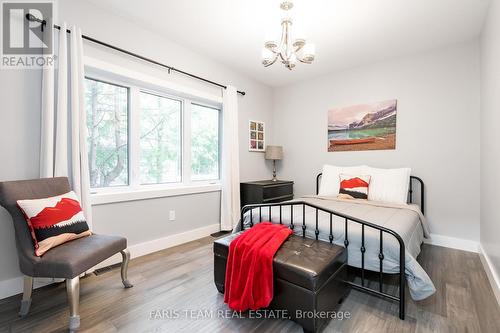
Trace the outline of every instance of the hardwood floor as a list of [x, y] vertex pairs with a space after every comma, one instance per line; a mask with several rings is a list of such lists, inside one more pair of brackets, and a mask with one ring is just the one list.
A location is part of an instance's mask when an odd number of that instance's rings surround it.
[[[123, 289], [119, 275], [119, 268], [97, 276], [93, 274], [81, 280], [80, 310], [81, 314], [81, 332], [266, 332], [302, 332], [301, 327], [289, 320], [246, 318], [222, 319], [219, 311], [227, 310], [222, 295], [218, 293], [213, 283], [213, 272], [212, 237], [202, 239], [132, 260], [128, 276], [135, 286], [130, 289]], [[500, 332], [500, 310], [477, 254], [428, 245], [424, 245], [419, 261], [436, 285], [437, 293], [425, 301], [415, 302], [408, 298], [406, 321], [399, 320], [397, 304], [354, 291], [353, 290], [338, 310], [351, 312], [351, 319], [333, 320], [323, 332]], [[0, 301], [0, 332], [63, 332], [67, 330], [68, 311], [64, 283], [41, 288], [34, 292], [31, 310], [27, 318], [22, 319], [17, 317], [20, 295]]]

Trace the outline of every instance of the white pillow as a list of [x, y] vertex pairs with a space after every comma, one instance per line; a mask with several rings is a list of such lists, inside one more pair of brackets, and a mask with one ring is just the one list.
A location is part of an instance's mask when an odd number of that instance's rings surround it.
[[376, 201], [380, 201], [399, 204], [407, 204], [409, 185], [411, 172], [410, 168], [389, 169], [385, 169], [366, 167], [365, 174], [370, 175], [371, 177], [370, 185], [368, 195], [368, 200]]
[[328, 165], [325, 164], [323, 167], [322, 176], [320, 180], [320, 186], [318, 195], [323, 196], [335, 196], [335, 197], [339, 195], [340, 181], [340, 174], [370, 174], [365, 171], [368, 166], [355, 166], [347, 167]]

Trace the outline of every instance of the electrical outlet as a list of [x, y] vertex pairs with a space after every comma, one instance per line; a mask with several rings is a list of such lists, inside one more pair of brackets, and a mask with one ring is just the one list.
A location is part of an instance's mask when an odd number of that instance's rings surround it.
[[175, 221], [176, 216], [175, 215], [175, 210], [170, 210], [169, 215], [169, 221]]

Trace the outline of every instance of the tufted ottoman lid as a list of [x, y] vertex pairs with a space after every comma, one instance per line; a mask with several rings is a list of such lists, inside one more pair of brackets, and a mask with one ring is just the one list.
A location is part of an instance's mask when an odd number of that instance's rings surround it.
[[[283, 244], [277, 252], [273, 261], [274, 279], [278, 278], [284, 280], [312, 291], [316, 291], [327, 282], [330, 277], [335, 274], [338, 270], [347, 261], [347, 253], [343, 247], [323, 241], [292, 235]], [[239, 236], [240, 232], [219, 239], [214, 242], [214, 255], [227, 258], [229, 249], [229, 245], [232, 240]]]

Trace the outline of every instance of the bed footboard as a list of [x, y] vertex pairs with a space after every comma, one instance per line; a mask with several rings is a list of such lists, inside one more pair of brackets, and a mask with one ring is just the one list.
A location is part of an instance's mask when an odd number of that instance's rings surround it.
[[[349, 222], [357, 223], [361, 225], [361, 246], [359, 250], [361, 253], [361, 274], [360, 284], [353, 281], [344, 281], [353, 288], [369, 294], [385, 298], [399, 303], [399, 318], [404, 320], [405, 316], [405, 245], [403, 239], [393, 230], [350, 216], [333, 211], [302, 201], [295, 201], [291, 202], [248, 205], [243, 207], [241, 211], [241, 230], [245, 229], [244, 217], [245, 213], [249, 212], [250, 218], [250, 228], [254, 225], [253, 220], [254, 210], [258, 210], [258, 222], [262, 222], [262, 214], [263, 210], [268, 209], [269, 220], [272, 220], [271, 215], [272, 207], [279, 207], [279, 221], [268, 221], [283, 224], [283, 219], [282, 208], [286, 206], [290, 207], [290, 220], [289, 229], [302, 228], [302, 237], [306, 237], [306, 232], [307, 228], [305, 211], [307, 206], [315, 209], [315, 227], [314, 232], [316, 240], [318, 240], [320, 232], [318, 225], [318, 216], [319, 212], [327, 213], [330, 217], [329, 221], [330, 225], [328, 238], [331, 244], [334, 240], [333, 229], [333, 216], [341, 217], [344, 221], [344, 239], [343, 244], [347, 249], [350, 245], [348, 232]], [[397, 296], [383, 290], [384, 275], [383, 271], [384, 249], [384, 241], [385, 237], [393, 237], [398, 241], [399, 247], [399, 271], [398, 276], [399, 288]], [[379, 256], [378, 288], [370, 288], [365, 278], [365, 228], [371, 228], [379, 231]], [[294, 225], [293, 214], [293, 208], [298, 206], [302, 207], [303, 215], [302, 220], [302, 224]]]

